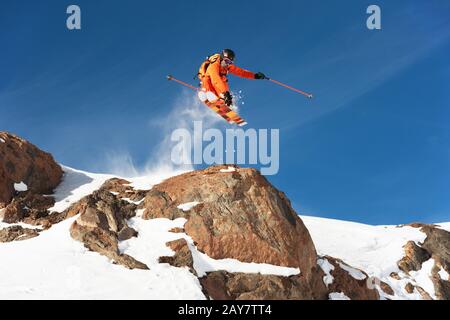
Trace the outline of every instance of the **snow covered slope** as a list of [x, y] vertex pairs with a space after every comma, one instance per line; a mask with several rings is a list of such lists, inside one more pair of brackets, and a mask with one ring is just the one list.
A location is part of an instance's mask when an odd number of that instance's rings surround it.
[[[409, 281], [425, 289], [433, 297], [434, 289], [429, 277], [430, 269], [433, 265], [431, 259], [424, 263], [421, 270], [408, 276], [402, 273], [396, 264], [404, 255], [403, 246], [409, 241], [413, 241], [418, 244], [424, 241], [427, 235], [419, 230], [421, 229], [407, 226], [402, 227], [394, 226], [374, 226], [351, 222], [307, 216], [300, 216], [311, 235], [319, 255], [329, 255], [340, 259], [352, 266], [364, 270], [370, 277], [376, 277], [390, 285], [396, 296], [383, 296], [390, 299], [421, 299], [420, 295], [416, 290], [411, 294], [405, 291], [405, 285]], [[399, 281], [389, 276], [393, 272], [401, 274], [405, 277]], [[448, 230], [450, 223], [442, 223], [440, 228]]]
[[[139, 232], [139, 236], [119, 243], [119, 250], [146, 264], [151, 270], [129, 270], [120, 265], [115, 265], [107, 258], [85, 248], [82, 243], [74, 240], [70, 234], [69, 229], [76, 216], [53, 226], [47, 231], [42, 231], [37, 238], [0, 244], [0, 299], [206, 299], [199, 281], [187, 268], [177, 268], [165, 263], [159, 263], [159, 257], [175, 254], [165, 243], [181, 238], [186, 240], [193, 257], [194, 268], [199, 276], [211, 271], [224, 270], [230, 272], [259, 273], [287, 276], [299, 274], [301, 270], [265, 264], [245, 263], [232, 259], [216, 260], [197, 250], [192, 239], [184, 233], [173, 233], [168, 230], [183, 227], [186, 220], [182, 218], [173, 220], [161, 219], [143, 220], [141, 210], [137, 210], [135, 217], [129, 220], [129, 225]], [[350, 265], [360, 269], [388, 284], [396, 293], [392, 296], [380, 292], [383, 298], [394, 299], [423, 299], [417, 290], [409, 294], [404, 288], [409, 281], [425, 290], [435, 299], [434, 288], [429, 276], [434, 263], [433, 259], [424, 262], [421, 270], [405, 275], [399, 270], [397, 263], [404, 255], [403, 247], [409, 240], [419, 244], [425, 240], [426, 234], [414, 227], [377, 226], [306, 216], [301, 216], [312, 237], [319, 255], [336, 257]], [[56, 202], [51, 210], [61, 212], [82, 198], [99, 189], [112, 175], [88, 173], [63, 166], [64, 174], [63, 182], [57, 187], [54, 195]], [[169, 177], [181, 173], [168, 171], [135, 178], [127, 178], [131, 186], [142, 189], [147, 189]], [[199, 202], [188, 202], [178, 205], [180, 209], [188, 211], [194, 208]], [[347, 298], [338, 292], [329, 298], [340, 299]], [[441, 223], [440, 228], [450, 231], [450, 223]], [[15, 224], [27, 228], [41, 228], [21, 223]], [[393, 272], [401, 275], [399, 281], [390, 276]], [[0, 230], [13, 225], [0, 222]], [[441, 278], [448, 278], [446, 271], [440, 270]], [[328, 268], [324, 258], [322, 267]], [[329, 275], [325, 281], [333, 281]]]
[[[138, 209], [136, 217], [130, 220], [130, 225], [139, 232], [139, 236], [119, 243], [121, 252], [129, 254], [146, 263], [150, 270], [129, 270], [119, 265], [114, 265], [105, 257], [86, 249], [81, 242], [76, 241], [70, 236], [69, 228], [77, 217], [73, 217], [53, 226], [48, 231], [44, 231], [37, 237], [29, 240], [0, 243], [0, 299], [205, 299], [201, 286], [197, 278], [186, 268], [178, 268], [157, 261], [160, 256], [170, 256], [175, 253], [166, 246], [166, 242], [184, 237], [188, 242], [194, 258], [194, 267], [200, 276], [209, 271], [224, 270], [231, 272], [242, 272], [283, 275], [287, 276], [300, 273], [298, 269], [274, 266], [266, 264], [244, 263], [231, 259], [215, 260], [196, 250], [192, 240], [186, 234], [168, 232], [175, 227], [184, 227], [185, 219], [170, 220], [166, 219], [143, 220]], [[64, 179], [55, 191], [56, 203], [52, 210], [60, 212], [87, 195], [98, 189], [107, 180], [114, 177], [110, 175], [88, 173], [64, 166]], [[167, 172], [148, 176], [128, 179], [132, 185], [145, 189], [151, 189], [152, 185], [181, 172]], [[12, 226], [12, 224], [0, 223], [0, 229]], [[23, 223], [17, 225], [29, 228], [37, 228]], [[189, 204], [185, 204], [184, 208], [189, 209]]]

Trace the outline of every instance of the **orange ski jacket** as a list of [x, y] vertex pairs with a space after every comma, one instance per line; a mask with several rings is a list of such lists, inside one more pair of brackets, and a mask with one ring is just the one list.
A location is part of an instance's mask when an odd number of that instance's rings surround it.
[[208, 91], [212, 88], [209, 87], [212, 86], [216, 94], [220, 95], [228, 91], [229, 91], [228, 81], [227, 77], [228, 73], [230, 73], [243, 78], [251, 79], [255, 79], [255, 74], [249, 71], [238, 67], [234, 65], [230, 65], [226, 67], [221, 66], [220, 54], [215, 54], [202, 64], [199, 71], [199, 77], [202, 82], [202, 86]]

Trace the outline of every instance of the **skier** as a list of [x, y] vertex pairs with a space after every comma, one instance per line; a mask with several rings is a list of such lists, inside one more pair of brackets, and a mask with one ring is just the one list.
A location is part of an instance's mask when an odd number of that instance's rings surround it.
[[235, 53], [230, 49], [225, 49], [219, 54], [215, 54], [207, 58], [202, 64], [198, 72], [198, 76], [202, 90], [199, 93], [199, 97], [202, 102], [214, 102], [221, 98], [227, 106], [231, 106], [233, 103], [233, 99], [229, 89], [227, 75], [231, 73], [243, 78], [254, 79], [268, 79], [262, 72], [255, 73], [245, 70], [234, 65]]

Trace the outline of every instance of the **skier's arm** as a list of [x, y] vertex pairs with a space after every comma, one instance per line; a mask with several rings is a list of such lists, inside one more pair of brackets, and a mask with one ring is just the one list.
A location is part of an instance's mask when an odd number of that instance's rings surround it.
[[210, 76], [212, 85], [213, 85], [219, 95], [223, 94], [229, 90], [227, 83], [223, 81], [222, 77], [220, 75], [220, 63], [216, 62], [211, 64], [208, 68], [208, 72]]
[[230, 65], [228, 68], [229, 72], [237, 76], [244, 78], [251, 79], [255, 79], [255, 75], [254, 73], [244, 69], [238, 67], [234, 65]]

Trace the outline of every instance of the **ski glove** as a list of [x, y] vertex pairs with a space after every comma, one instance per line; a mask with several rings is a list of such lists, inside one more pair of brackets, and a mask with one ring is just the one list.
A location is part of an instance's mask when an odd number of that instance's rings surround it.
[[263, 73], [259, 72], [255, 74], [255, 79], [265, 79], [267, 78]]
[[228, 91], [223, 94], [223, 97], [224, 95], [223, 99], [225, 103], [227, 106], [231, 106], [233, 102], [232, 99], [232, 97], [229, 91]]

